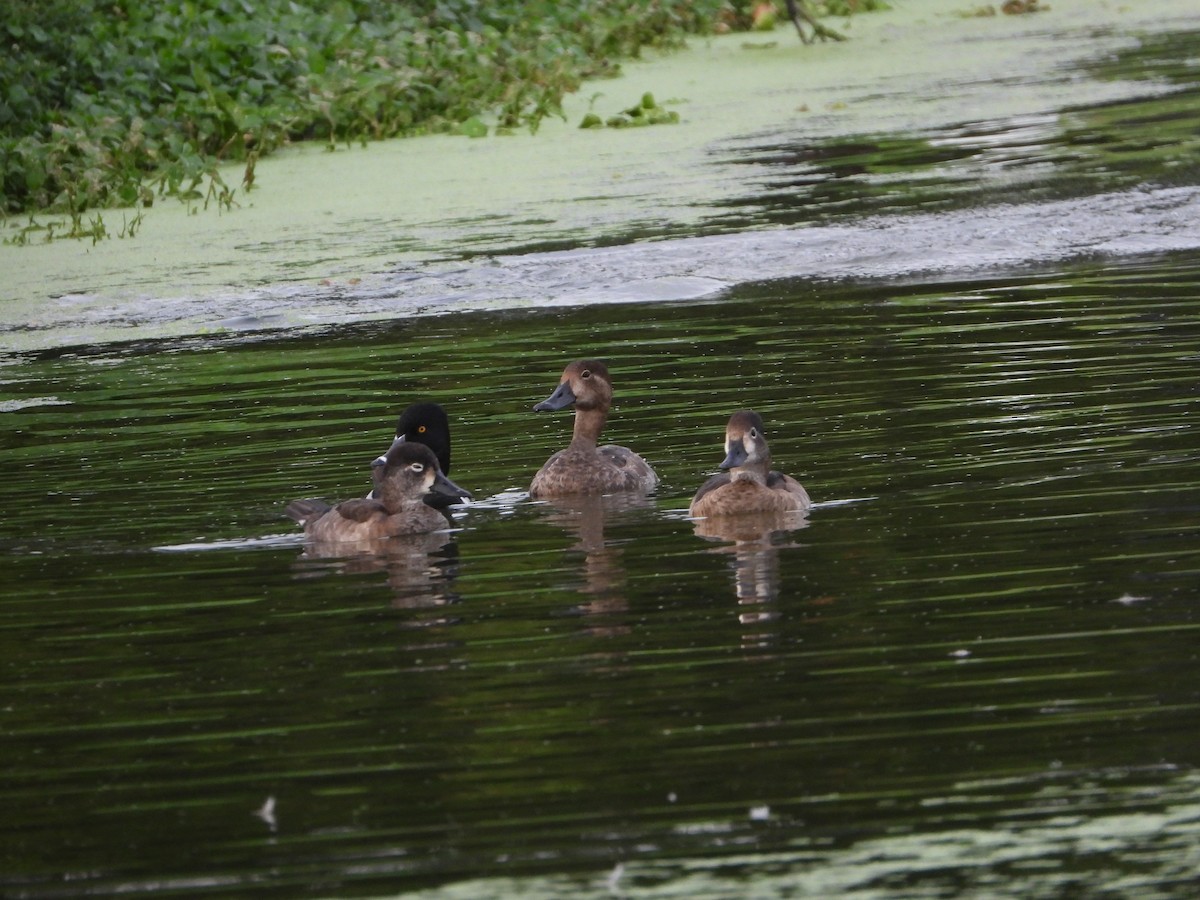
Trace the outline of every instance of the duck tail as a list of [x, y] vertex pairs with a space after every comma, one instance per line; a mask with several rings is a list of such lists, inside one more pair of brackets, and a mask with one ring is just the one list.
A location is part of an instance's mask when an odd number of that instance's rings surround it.
[[285, 508], [285, 514], [303, 527], [309, 522], [314, 520], [330, 510], [332, 506], [321, 500], [313, 499], [291, 501]]

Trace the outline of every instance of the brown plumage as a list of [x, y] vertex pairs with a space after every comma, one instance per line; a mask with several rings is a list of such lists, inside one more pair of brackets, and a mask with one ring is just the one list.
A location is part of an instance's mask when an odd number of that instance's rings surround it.
[[445, 505], [444, 501], [471, 496], [441, 473], [436, 456], [428, 447], [418, 443], [396, 442], [384, 457], [376, 483], [376, 497], [345, 501], [332, 507], [320, 500], [298, 500], [288, 504], [285, 512], [304, 528], [306, 536], [316, 541], [329, 542], [369, 541], [376, 538], [424, 533], [447, 528], [450, 520], [433, 505]]
[[627, 448], [615, 445], [597, 446], [612, 400], [613, 393], [610, 376], [604, 363], [593, 360], [580, 360], [567, 365], [557, 388], [551, 396], [534, 407], [534, 411], [559, 410], [574, 404], [575, 414], [572, 440], [567, 447], [551, 456], [534, 477], [530, 487], [530, 497], [550, 497], [580, 494], [602, 494], [627, 491], [649, 492], [657, 483], [658, 478], [648, 463], [640, 456]]
[[708, 517], [738, 514], [796, 510], [807, 510], [812, 503], [805, 489], [794, 479], [770, 468], [771, 458], [761, 417], [753, 410], [741, 410], [732, 415], [726, 427], [725, 445], [726, 457], [719, 466], [727, 471], [712, 477], [698, 491], [692, 501], [689, 512], [693, 517]]

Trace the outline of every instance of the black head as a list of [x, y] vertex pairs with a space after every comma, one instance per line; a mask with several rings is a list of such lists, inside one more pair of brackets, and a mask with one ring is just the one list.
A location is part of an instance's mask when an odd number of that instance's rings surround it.
[[396, 440], [423, 444], [431, 449], [437, 458], [442, 474], [449, 474], [451, 466], [451, 446], [448, 416], [441, 405], [431, 402], [423, 402], [410, 405], [400, 415], [396, 428]]

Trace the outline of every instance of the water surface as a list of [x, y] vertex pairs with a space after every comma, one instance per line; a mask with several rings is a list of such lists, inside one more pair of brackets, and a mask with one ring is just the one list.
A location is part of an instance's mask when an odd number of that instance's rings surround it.
[[[227, 339], [46, 354], [11, 367], [6, 425], [4, 645], [4, 881], [11, 896], [100, 894], [382, 896], [448, 882], [445, 896], [607, 894], [608, 884], [649, 895], [722, 896], [747, 890], [939, 897], [958, 889], [1044, 896], [1121, 886], [1162, 897], [1179, 888], [1199, 818], [1195, 766], [1197, 529], [1197, 269], [1189, 259], [1166, 256], [956, 282], [814, 289], [803, 281], [749, 285], [704, 304], [623, 306], [620, 323], [603, 308], [434, 317], [249, 343]], [[309, 559], [279, 509], [289, 497], [359, 495], [397, 407], [416, 395], [442, 400], [455, 418], [455, 478], [479, 497], [449, 537], [366, 560]], [[608, 434], [647, 455], [664, 479], [649, 503], [594, 509], [529, 502], [522, 493], [538, 463], [566, 439], [568, 419], [529, 410], [552, 389], [564, 358], [585, 351], [609, 358], [619, 398]], [[778, 466], [804, 481], [819, 504], [801, 530], [725, 541], [700, 535], [683, 513], [691, 493], [720, 459], [724, 417], [750, 403], [766, 417]]]

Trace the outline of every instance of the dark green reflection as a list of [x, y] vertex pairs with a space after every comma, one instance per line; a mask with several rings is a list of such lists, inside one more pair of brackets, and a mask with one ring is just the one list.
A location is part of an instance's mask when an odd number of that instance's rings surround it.
[[[921, 855], [991, 833], [1029, 867], [1066, 873], [1082, 891], [1135, 872], [1143, 884], [1169, 884], [1180, 836], [1178, 809], [1192, 803], [1199, 459], [1195, 438], [1198, 268], [1187, 258], [1162, 258], [958, 283], [864, 286], [754, 285], [716, 301], [433, 318], [248, 342], [220, 340], [41, 355], [10, 364], [5, 416], [0, 654], [4, 668], [1, 879], [7, 893], [38, 897], [134, 890], [163, 895], [376, 896], [459, 879], [546, 873], [588, 892], [621, 860], [646, 883], [674, 884], [714, 867], [763, 888], [821, 870], [838, 883], [920, 894], [1024, 884], [1004, 853], [949, 858], [934, 876]], [[295, 496], [357, 497], [402, 405], [421, 396], [445, 403], [454, 420], [456, 480], [479, 497], [445, 547], [403, 547], [385, 560], [305, 559], [299, 543], [260, 540], [293, 532], [281, 505]], [[570, 357], [606, 357], [618, 392], [607, 436], [642, 451], [664, 479], [651, 503], [597, 511], [528, 503], [519, 495], [544, 457], [567, 441], [570, 417], [532, 413]], [[802, 480], [819, 504], [804, 529], [738, 545], [701, 538], [681, 511], [719, 459], [728, 412], [750, 404], [765, 416], [777, 464]], [[1162, 823], [1093, 847], [1062, 811], [1107, 828], [1114, 820]], [[893, 859], [872, 883], [862, 859]]]

